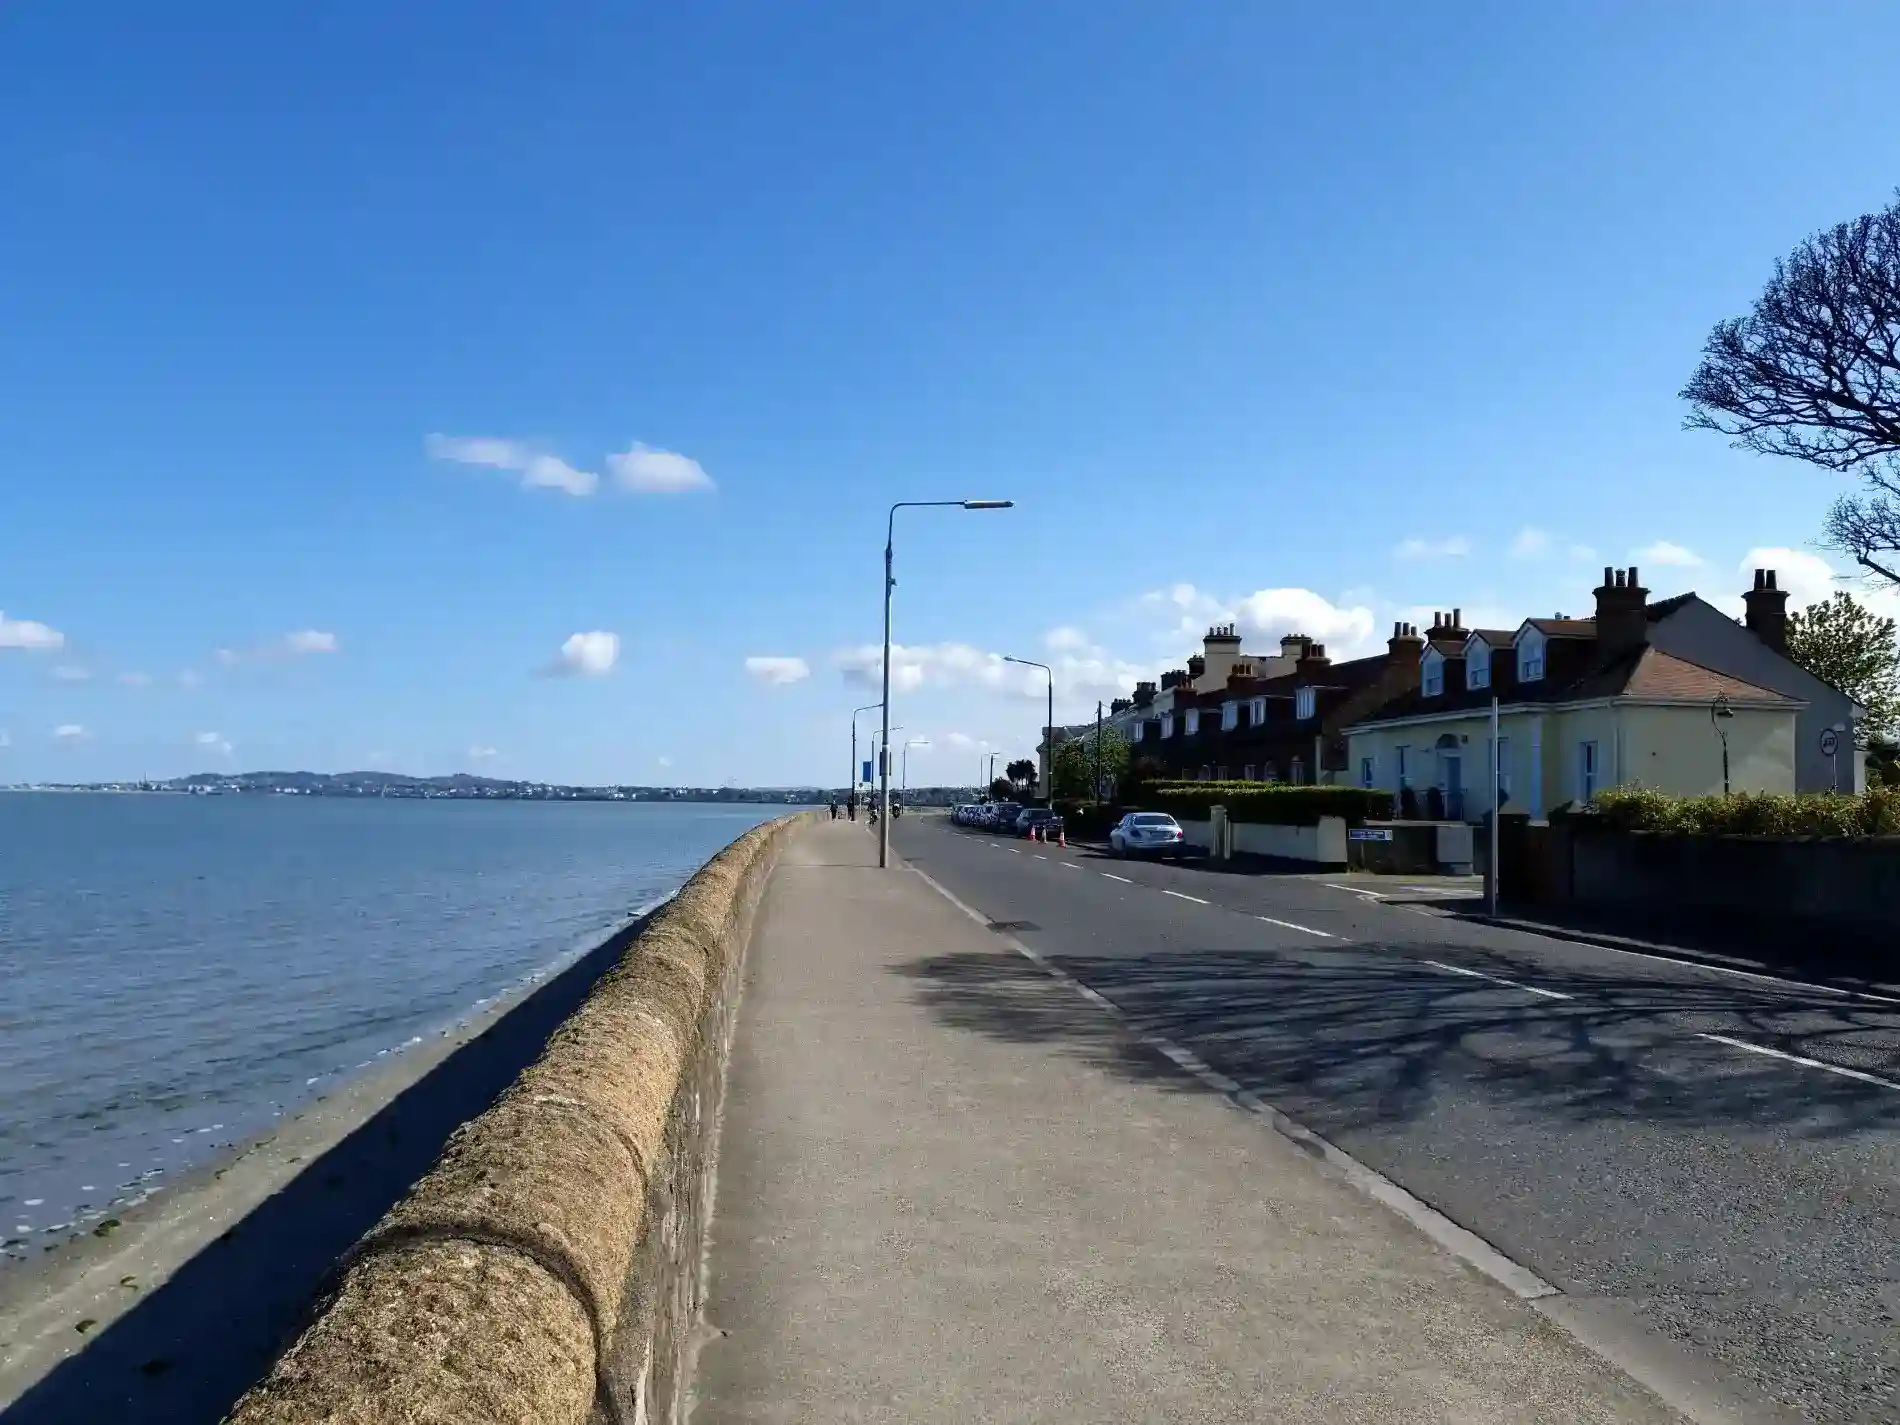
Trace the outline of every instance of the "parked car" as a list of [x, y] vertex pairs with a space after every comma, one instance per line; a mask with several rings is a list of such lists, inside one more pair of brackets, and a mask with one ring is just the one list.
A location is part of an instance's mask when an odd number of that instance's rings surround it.
[[1014, 823], [1022, 808], [1019, 803], [1009, 802], [993, 803], [988, 819], [983, 823], [986, 829], [1002, 832], [1010, 832], [1014, 830]]
[[1170, 814], [1153, 812], [1134, 812], [1124, 816], [1109, 832], [1110, 851], [1117, 856], [1147, 855], [1181, 857], [1185, 850], [1184, 831]]
[[1047, 838], [1054, 838], [1061, 826], [1061, 819], [1055, 815], [1051, 809], [1043, 807], [1034, 807], [1021, 810], [1016, 816], [1013, 826], [1014, 835], [1027, 838], [1040, 827]]

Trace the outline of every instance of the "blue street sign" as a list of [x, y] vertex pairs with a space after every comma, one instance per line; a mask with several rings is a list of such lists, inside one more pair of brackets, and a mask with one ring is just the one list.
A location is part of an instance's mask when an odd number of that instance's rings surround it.
[[868, 783], [873, 780], [872, 771], [872, 761], [869, 759], [865, 759], [862, 764], [862, 781]]

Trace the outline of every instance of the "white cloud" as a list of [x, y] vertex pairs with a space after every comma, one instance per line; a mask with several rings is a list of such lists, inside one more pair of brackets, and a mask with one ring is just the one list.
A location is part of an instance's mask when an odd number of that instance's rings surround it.
[[467, 757], [470, 762], [477, 762], [495, 759], [499, 754], [498, 749], [491, 746], [479, 745], [471, 745], [467, 751]]
[[714, 482], [698, 462], [682, 454], [655, 449], [635, 441], [627, 451], [606, 456], [606, 463], [618, 484], [628, 490], [641, 493], [664, 494], [683, 493], [714, 489]]
[[204, 731], [196, 734], [194, 740], [198, 746], [225, 756], [229, 755], [234, 751], [233, 744], [216, 731]]
[[90, 670], [78, 665], [65, 664], [55, 667], [52, 671], [52, 676], [59, 681], [68, 682], [83, 682], [91, 680], [92, 676]]
[[334, 633], [310, 629], [289, 633], [285, 638], [285, 647], [293, 654], [335, 653], [339, 650], [339, 641]]
[[1044, 643], [1049, 650], [1059, 652], [1078, 652], [1092, 647], [1091, 640], [1080, 630], [1071, 626], [1064, 626], [1053, 629], [1045, 636]]
[[1327, 645], [1328, 655], [1337, 661], [1371, 649], [1376, 620], [1371, 608], [1361, 605], [1338, 605], [1305, 588], [1260, 589], [1238, 601], [1231, 617], [1243, 639], [1272, 642], [1288, 634], [1302, 634]]
[[1428, 540], [1417, 537], [1407, 538], [1396, 547], [1394, 553], [1399, 559], [1416, 560], [1461, 557], [1470, 552], [1470, 541], [1462, 536], [1452, 536], [1437, 540]]
[[663, 769], [670, 769], [673, 765], [673, 760], [668, 756], [661, 756], [656, 759], [656, 765]]
[[599, 478], [594, 472], [577, 469], [559, 458], [512, 439], [489, 437], [457, 437], [432, 433], [426, 438], [425, 449], [432, 458], [499, 469], [520, 475], [522, 487], [554, 489], [576, 496], [590, 496], [598, 486]]
[[176, 682], [181, 688], [194, 689], [201, 686], [203, 682], [203, 676], [193, 669], [186, 669], [179, 672], [176, 676]]
[[242, 656], [237, 650], [229, 648], [217, 648], [214, 655], [217, 661], [224, 666], [233, 666], [242, 661]]
[[966, 751], [988, 746], [987, 742], [981, 742], [964, 733], [954, 731], [947, 734], [945, 740], [951, 747]]
[[1527, 526], [1519, 530], [1509, 548], [1509, 555], [1515, 559], [1535, 559], [1544, 556], [1550, 549], [1550, 538], [1547, 532], [1540, 528]]
[[619, 639], [615, 633], [597, 630], [572, 634], [564, 642], [557, 657], [541, 671], [551, 676], [598, 676], [606, 674], [616, 665], [619, 651]]
[[11, 739], [10, 732], [5, 729], [0, 729], [0, 749], [11, 747]]
[[1699, 555], [1685, 547], [1667, 540], [1659, 540], [1633, 551], [1631, 556], [1641, 564], [1671, 567], [1693, 568], [1700, 567], [1705, 561]]
[[803, 658], [788, 656], [766, 656], [756, 655], [747, 657], [744, 661], [745, 670], [752, 677], [763, 683], [780, 686], [793, 684], [807, 679], [810, 674], [809, 666]]
[[83, 725], [75, 724], [63, 724], [54, 729], [53, 736], [62, 743], [73, 744], [87, 739], [89, 734]]
[[30, 620], [10, 620], [0, 611], [0, 649], [6, 648], [35, 651], [57, 649], [65, 646], [64, 634], [42, 623]]
[[131, 688], [143, 688], [149, 686], [153, 681], [150, 675], [142, 672], [128, 671], [118, 675], [118, 680], [121, 685]]
[[1578, 543], [1570, 546], [1567, 552], [1569, 557], [1573, 560], [1582, 563], [1595, 563], [1599, 557], [1597, 549], [1589, 544]]

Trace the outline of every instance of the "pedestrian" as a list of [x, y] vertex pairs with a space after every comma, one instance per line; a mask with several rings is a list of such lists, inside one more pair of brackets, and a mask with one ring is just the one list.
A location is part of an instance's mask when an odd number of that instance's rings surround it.
[[829, 802], [829, 819], [835, 822], [838, 816], [838, 807], [835, 798]]
[[857, 805], [855, 795], [848, 804], [848, 819], [855, 823]]

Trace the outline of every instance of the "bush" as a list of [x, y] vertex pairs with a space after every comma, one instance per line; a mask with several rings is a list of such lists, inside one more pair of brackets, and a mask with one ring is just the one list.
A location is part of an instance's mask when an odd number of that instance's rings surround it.
[[1066, 833], [1070, 839], [1104, 840], [1109, 831], [1131, 808], [1111, 804], [1066, 800], [1058, 800], [1056, 810], [1063, 819]]
[[1248, 782], [1153, 782], [1142, 785], [1137, 795], [1138, 809], [1167, 812], [1182, 820], [1205, 820], [1215, 804], [1225, 806], [1232, 820], [1239, 823], [1311, 826], [1325, 816], [1341, 817], [1350, 825], [1391, 817], [1392, 797], [1389, 792], [1350, 787]]
[[1675, 797], [1650, 789], [1635, 786], [1600, 791], [1588, 810], [1602, 826], [1628, 831], [1662, 831], [1711, 836], [1822, 837], [1856, 837], [1900, 835], [1900, 788], [1875, 787], [1857, 796], [1828, 793], [1775, 794], [1746, 792], [1728, 796]]

